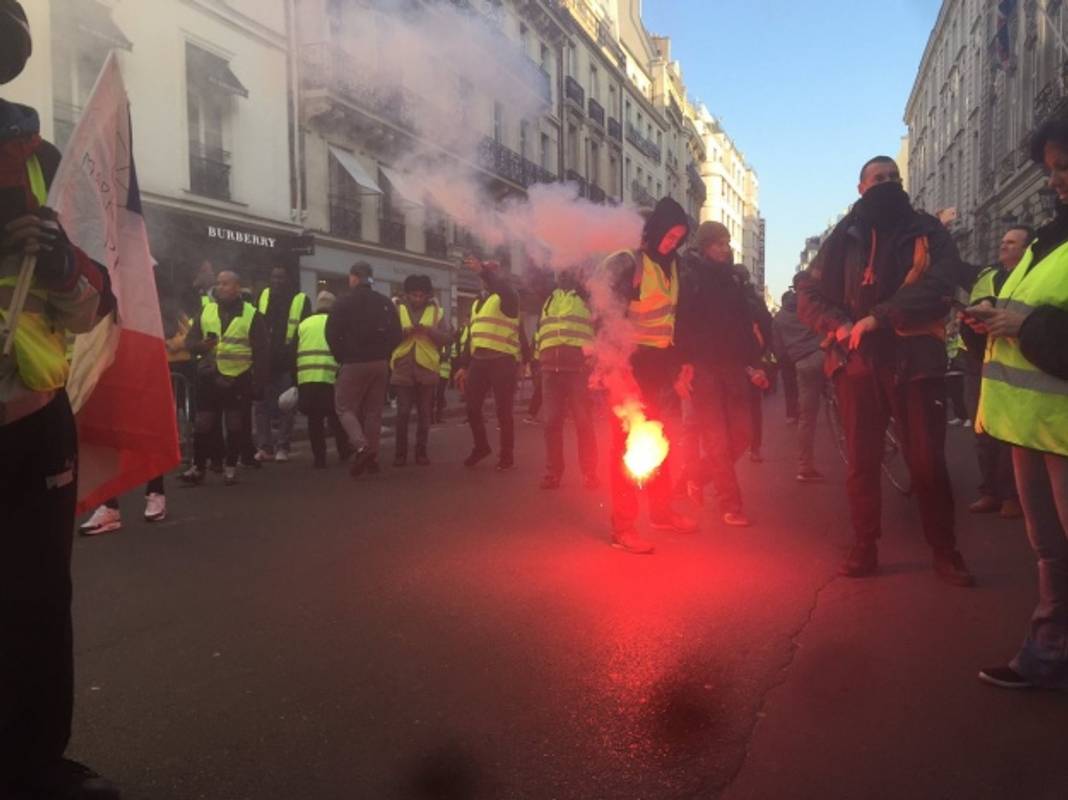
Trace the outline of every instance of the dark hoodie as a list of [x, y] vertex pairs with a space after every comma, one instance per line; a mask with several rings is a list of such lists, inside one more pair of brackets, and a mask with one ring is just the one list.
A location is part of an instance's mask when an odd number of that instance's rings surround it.
[[[672, 262], [676, 259], [678, 248], [665, 255], [659, 253], [658, 247], [666, 234], [673, 228], [680, 225], [686, 228], [686, 233], [680, 240], [680, 246], [690, 233], [690, 223], [685, 211], [676, 201], [668, 196], [660, 200], [646, 221], [643, 229], [641, 250], [660, 266], [669, 281]], [[614, 283], [616, 294], [628, 303], [639, 298], [640, 287], [634, 285], [634, 269], [639, 268], [632, 258], [619, 259], [614, 267], [618, 270]]]
[[820, 348], [821, 337], [801, 321], [797, 312], [797, 295], [793, 292], [787, 292], [783, 297], [782, 307], [775, 316], [773, 322], [773, 339], [775, 353], [779, 359], [796, 363], [816, 352]]

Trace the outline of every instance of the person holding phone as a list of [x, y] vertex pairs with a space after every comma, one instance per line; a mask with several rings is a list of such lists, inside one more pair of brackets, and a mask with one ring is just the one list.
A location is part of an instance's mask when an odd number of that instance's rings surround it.
[[1054, 118], [1039, 127], [1031, 140], [1031, 158], [1046, 169], [1050, 187], [1057, 195], [1056, 217], [1038, 232], [1027, 253], [1002, 286], [995, 301], [988, 298], [964, 310], [966, 322], [989, 338], [984, 365], [977, 429], [1011, 445], [1016, 482], [1028, 535], [1038, 566], [1038, 600], [1022, 646], [1009, 664], [981, 669], [979, 679], [998, 687], [1068, 689], [1068, 345], [1068, 120]]

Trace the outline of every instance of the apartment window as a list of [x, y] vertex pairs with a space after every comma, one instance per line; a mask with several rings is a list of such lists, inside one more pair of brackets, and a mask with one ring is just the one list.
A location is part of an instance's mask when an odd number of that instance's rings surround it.
[[328, 192], [330, 224], [329, 228], [331, 233], [338, 236], [353, 239], [362, 239], [362, 211], [360, 187], [337, 158], [331, 154], [329, 158], [328, 179]]
[[525, 159], [528, 155], [528, 146], [529, 124], [525, 119], [520, 124], [520, 155]]
[[637, 168], [637, 181], [639, 184], [643, 183], [644, 173], [643, 168], [639, 165]]
[[631, 179], [631, 159], [629, 158], [625, 158], [624, 167], [625, 171], [624, 178], [625, 184], [629, 184]]
[[542, 168], [549, 171], [553, 171], [551, 155], [551, 143], [548, 134], [542, 133], [540, 137], [540, 163]]
[[499, 144], [502, 144], [504, 136], [503, 105], [499, 102], [494, 102], [493, 113], [494, 141]]
[[591, 65], [589, 71], [589, 92], [592, 99], [599, 101], [599, 77], [597, 68]]
[[575, 47], [569, 45], [567, 48], [567, 74], [575, 77], [577, 73], [577, 53]]
[[611, 155], [609, 157], [609, 174], [605, 177], [607, 178], [606, 183], [608, 183], [611, 189], [617, 182], [617, 160], [615, 156]]
[[231, 198], [231, 155], [228, 148], [235, 96], [248, 97], [248, 92], [231, 70], [229, 63], [222, 57], [187, 42], [186, 48], [187, 86], [187, 115], [189, 142], [190, 188], [194, 193], [225, 200]]
[[610, 116], [618, 116], [618, 105], [616, 88], [614, 84], [610, 84], [609, 89], [609, 105], [608, 112]]
[[549, 48], [544, 44], [540, 44], [540, 60], [541, 66], [547, 73], [551, 74], [551, 61]]
[[597, 143], [591, 141], [589, 151], [588, 179], [591, 183], [600, 185], [599, 174], [600, 153]]
[[568, 150], [570, 165], [571, 169], [577, 170], [579, 166], [579, 138], [577, 128], [573, 125], [568, 125]]
[[662, 194], [662, 183], [658, 180], [656, 183], [656, 198], [660, 198]]
[[629, 123], [631, 121], [632, 109], [631, 103], [628, 99], [625, 104], [625, 121]]

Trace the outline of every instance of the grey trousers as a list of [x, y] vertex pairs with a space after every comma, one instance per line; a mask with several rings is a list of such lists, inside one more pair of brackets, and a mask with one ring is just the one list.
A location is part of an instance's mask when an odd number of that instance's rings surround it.
[[378, 453], [381, 433], [381, 424], [389, 373], [388, 361], [383, 361], [343, 364], [340, 368], [335, 386], [335, 410], [353, 448], [358, 450], [366, 447], [373, 453]]
[[798, 438], [799, 447], [798, 464], [799, 472], [809, 472], [815, 470], [815, 443], [816, 427], [821, 404], [822, 395], [826, 380], [823, 368], [824, 354], [820, 349], [799, 360], [795, 365], [798, 386], [799, 402], [799, 415]]
[[1027, 533], [1038, 563], [1038, 604], [1033, 614], [1024, 644], [1011, 664], [1012, 668], [1036, 685], [1052, 688], [1068, 688], [1068, 458], [1014, 446], [1012, 450], [1019, 499], [1025, 515]]

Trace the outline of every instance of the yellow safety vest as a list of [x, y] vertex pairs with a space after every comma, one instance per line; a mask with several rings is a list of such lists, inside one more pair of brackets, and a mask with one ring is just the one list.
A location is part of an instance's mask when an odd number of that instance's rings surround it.
[[439, 377], [446, 380], [450, 378], [452, 374], [452, 364], [450, 356], [451, 347], [447, 347], [440, 350], [439, 361], [439, 367], [438, 371]]
[[[394, 349], [391, 360], [391, 369], [395, 368], [397, 361], [407, 356], [414, 348], [416, 363], [423, 368], [435, 372], [439, 371], [440, 361], [440, 353], [438, 348], [427, 335], [407, 336], [413, 325], [408, 307], [404, 304], [399, 304], [398, 309], [402, 331], [405, 335], [405, 339]], [[443, 312], [435, 303], [429, 303], [423, 310], [419, 324], [428, 328], [433, 328], [440, 322]]]
[[673, 259], [669, 283], [665, 283], [664, 271], [643, 251], [642, 256], [639, 299], [629, 304], [629, 316], [635, 327], [635, 342], [641, 346], [663, 349], [674, 344], [675, 323], [679, 289], [677, 262]]
[[501, 310], [501, 300], [499, 294], [493, 294], [483, 301], [473, 306], [470, 327], [471, 350], [483, 348], [511, 355], [518, 360], [520, 356], [519, 327], [518, 319], [506, 317]]
[[[52, 391], [65, 386], [69, 371], [69, 365], [66, 355], [66, 332], [55, 326], [48, 309], [48, 294], [44, 290], [31, 286], [14, 335], [13, 352], [19, 378], [28, 389], [40, 392]], [[39, 207], [47, 204], [47, 187], [42, 168], [35, 154], [27, 159], [26, 166], [30, 190]], [[17, 273], [0, 277], [0, 323], [5, 323], [11, 297], [18, 280]], [[22, 260], [21, 255], [9, 256], [9, 263], [13, 263], [17, 272]]]
[[[297, 292], [293, 297], [290, 305], [285, 341], [288, 345], [295, 339], [305, 304], [306, 299], [303, 293]], [[270, 287], [262, 289], [259, 299], [258, 308], [261, 314], [266, 315], [269, 306], [270, 296]]]
[[338, 365], [329, 348], [325, 333], [325, 329], [328, 316], [325, 312], [310, 316], [302, 321], [298, 327], [297, 361], [297, 384], [318, 383], [335, 384]]
[[[1000, 338], [989, 339], [983, 371], [977, 429], [1003, 441], [1036, 450], [1068, 456], [1068, 382], [1041, 371], [1022, 354], [1018, 339]], [[1053, 306], [1068, 312], [1068, 243], [1064, 243], [1032, 267], [1033, 254], [1030, 248], [1007, 279], [998, 296], [996, 307], [1027, 314], [1040, 306]]]
[[593, 345], [594, 331], [590, 311], [585, 301], [574, 291], [555, 289], [544, 306], [535, 339], [535, 348], [538, 353], [555, 347], [568, 346], [581, 348]]
[[979, 274], [971, 290], [969, 303], [975, 304], [985, 298], [996, 297], [995, 280], [999, 272], [999, 267], [993, 266], [985, 269]]
[[201, 330], [204, 335], [214, 333], [220, 340], [214, 351], [215, 359], [219, 373], [228, 377], [237, 377], [248, 371], [252, 367], [251, 325], [257, 311], [249, 302], [244, 302], [242, 313], [233, 317], [224, 334], [221, 328], [221, 321], [218, 302], [213, 302], [204, 308], [201, 317]]

